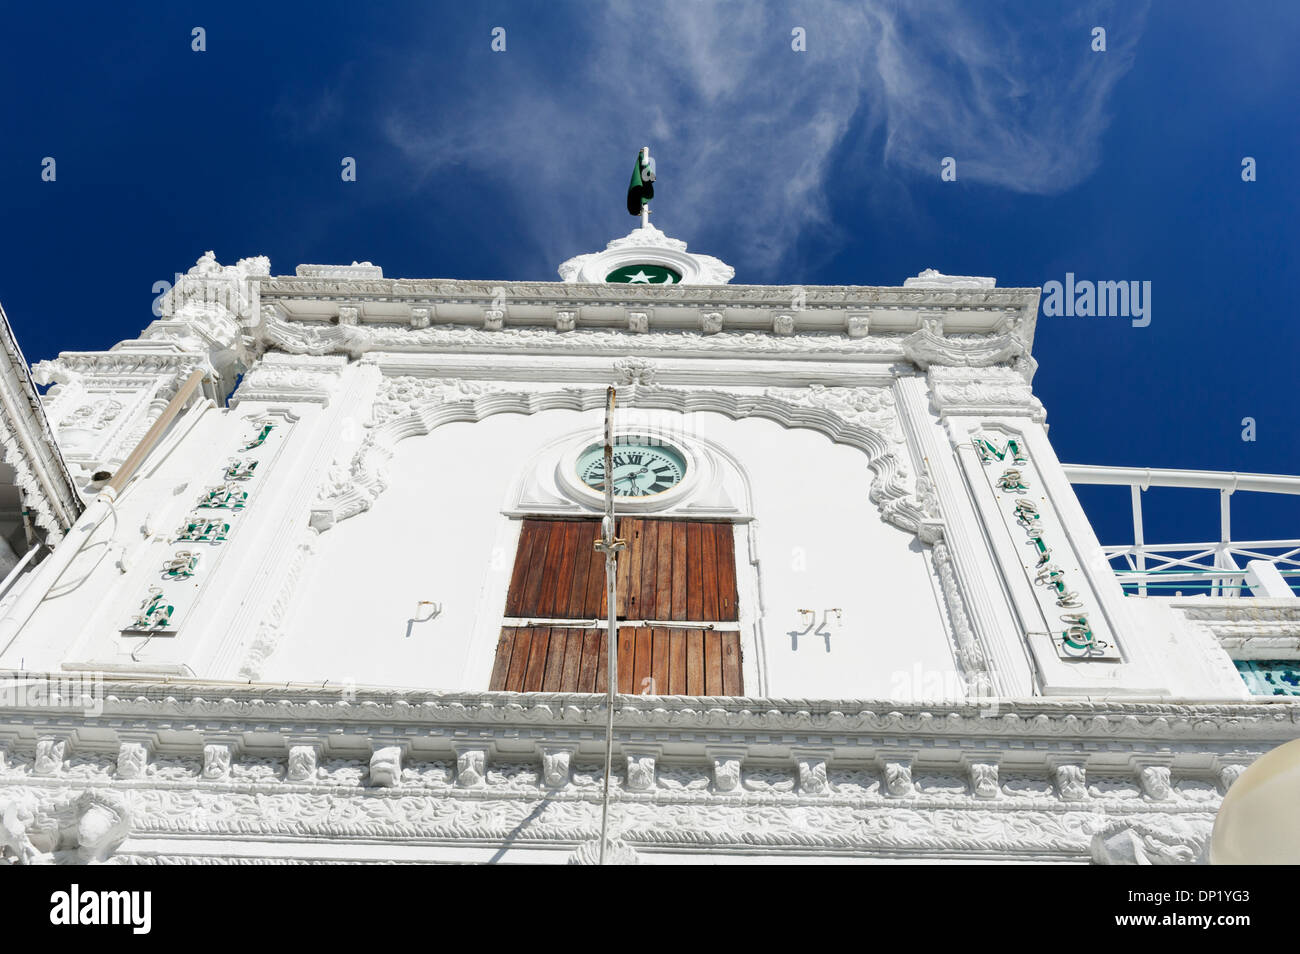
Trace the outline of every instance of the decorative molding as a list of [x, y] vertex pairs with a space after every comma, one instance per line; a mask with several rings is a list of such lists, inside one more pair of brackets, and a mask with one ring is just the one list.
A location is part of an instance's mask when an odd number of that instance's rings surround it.
[[905, 337], [902, 343], [905, 357], [924, 371], [933, 365], [975, 368], [985, 368], [1009, 362], [1028, 352], [1025, 344], [1013, 334], [989, 335], [946, 335], [930, 329], [922, 329]]
[[239, 668], [239, 676], [251, 680], [260, 679], [266, 662], [274, 653], [284, 636], [283, 625], [292, 598], [298, 590], [298, 583], [307, 560], [315, 551], [313, 542], [309, 539], [299, 543], [293, 551], [285, 577], [263, 619], [259, 622], [253, 639]]
[[[263, 326], [267, 344], [293, 354], [321, 355], [342, 354], [357, 357], [372, 352], [475, 352], [503, 354], [564, 353], [568, 354], [653, 353], [754, 358], [855, 358], [868, 361], [887, 362], [905, 360], [902, 336], [882, 334], [853, 339], [837, 333], [797, 333], [781, 336], [759, 331], [649, 330], [639, 332], [617, 328], [578, 328], [562, 332], [553, 327], [505, 327], [495, 331], [464, 325], [440, 325], [417, 329], [406, 326], [369, 325], [342, 326], [320, 322], [286, 321], [273, 308]], [[634, 309], [627, 314], [649, 314]]]
[[346, 358], [339, 356], [288, 355], [269, 353], [261, 358], [253, 369], [246, 374], [230, 400], [230, 406], [234, 407], [245, 401], [310, 403], [328, 406], [331, 398], [339, 388], [346, 365]]
[[30, 511], [36, 525], [44, 530], [50, 543], [57, 544], [65, 533], [76, 521], [83, 509], [82, 500], [57, 443], [34, 379], [20, 350], [4, 311], [0, 308], [0, 407], [0, 459], [14, 470], [13, 483], [18, 489], [23, 503]]
[[355, 279], [383, 279], [382, 268], [369, 262], [354, 262], [349, 266], [339, 265], [325, 265], [303, 264], [298, 265], [295, 270], [295, 276], [309, 278]]
[[954, 657], [961, 667], [969, 695], [985, 699], [993, 694], [994, 688], [987, 656], [981, 646], [971, 623], [947, 543], [939, 540], [932, 548], [934, 566], [940, 582], [951, 631], [955, 640]]
[[654, 385], [657, 366], [653, 360], [628, 356], [614, 362], [614, 383], [624, 385]]
[[625, 265], [654, 264], [671, 267], [681, 275], [681, 283], [689, 285], [709, 285], [726, 284], [734, 275], [734, 269], [714, 257], [687, 252], [687, 243], [671, 238], [647, 223], [623, 237], [610, 240], [603, 251], [581, 255], [568, 259], [557, 270], [565, 283], [603, 283], [610, 272]]
[[1054, 778], [1060, 797], [1065, 800], [1074, 801], [1087, 799], [1089, 794], [1087, 789], [1085, 767], [1079, 764], [1068, 763], [1055, 766]]
[[287, 772], [286, 779], [291, 782], [303, 782], [313, 780], [316, 776], [319, 758], [322, 746], [318, 744], [302, 744], [289, 746]]
[[[767, 388], [762, 394], [638, 385], [623, 392], [623, 406], [681, 411], [713, 411], [734, 418], [763, 417], [789, 427], [808, 427], [864, 452], [873, 477], [868, 493], [886, 521], [913, 534], [935, 521], [913, 493], [913, 483], [906, 464], [905, 445], [892, 393], [888, 387], [832, 388], [815, 385], [808, 388]], [[311, 513], [311, 526], [320, 532], [369, 508], [387, 484], [383, 468], [400, 440], [427, 433], [448, 422], [481, 420], [497, 412], [530, 414], [553, 409], [587, 410], [605, 405], [605, 389], [573, 387], [528, 391], [507, 391], [502, 384], [399, 376], [383, 379], [366, 438], [349, 460], [336, 462], [320, 487]], [[653, 380], [653, 365], [643, 359], [627, 358], [617, 364], [620, 376]]]
[[[922, 857], [1081, 859], [1127, 823], [1151, 838], [1207, 834], [1221, 795], [1204, 757], [1217, 751], [1219, 780], [1227, 785], [1253, 757], [1293, 737], [1300, 704], [1168, 705], [1036, 701], [1004, 704], [995, 717], [978, 706], [883, 705], [871, 710], [860, 702], [621, 696], [615, 713], [616, 751], [627, 768], [611, 781], [617, 837], [636, 848], [696, 852], [764, 851], [790, 855], [899, 853]], [[130, 809], [132, 852], [172, 853], [171, 840], [213, 839], [293, 858], [293, 844], [516, 845], [569, 851], [598, 832], [602, 781], [592, 730], [603, 718], [603, 697], [596, 695], [358, 691], [355, 698], [299, 688], [116, 683], [104, 701], [103, 726], [69, 759], [64, 738], [44, 734], [41, 725], [64, 717], [49, 708], [10, 708], [8, 756], [0, 772], [0, 811], [9, 817], [102, 790]], [[169, 754], [149, 760], [140, 735], [165, 728]], [[486, 738], [511, 737], [509, 755], [458, 738]], [[1119, 752], [1156, 751], [1158, 760], [1112, 761]], [[218, 740], [190, 728], [216, 723], [224, 727]], [[134, 737], [112, 741], [113, 725], [129, 725]], [[124, 771], [122, 752], [133, 744], [135, 770]], [[287, 747], [263, 749], [269, 736], [290, 739]], [[672, 764], [661, 763], [657, 754], [671, 744]], [[447, 768], [447, 751], [455, 752], [455, 777]]]
[[388, 745], [376, 747], [370, 758], [369, 775], [371, 784], [375, 786], [389, 788], [397, 787], [401, 783], [403, 751], [401, 746]]
[[60, 774], [64, 765], [67, 743], [66, 739], [58, 738], [42, 738], [36, 742], [35, 760], [32, 773], [37, 776], [51, 777]]
[[1171, 771], [1168, 765], [1144, 765], [1139, 770], [1139, 779], [1143, 793], [1147, 798], [1158, 801], [1168, 800], [1172, 795]]
[[896, 797], [910, 796], [915, 790], [912, 774], [912, 766], [909, 760], [891, 760], [884, 763], [884, 770], [885, 788], [889, 795]]
[[1107, 821], [1092, 837], [1090, 844], [1091, 860], [1097, 864], [1169, 865], [1174, 864], [1186, 865], [1205, 860], [1212, 827], [1196, 821], [1168, 818], [1156, 820], [1121, 818]]
[[928, 376], [933, 410], [942, 417], [961, 416], [998, 416], [1027, 417], [1036, 422], [1043, 422], [1047, 416], [1044, 408], [1021, 373], [1006, 367], [961, 368], [935, 365], [929, 367]]
[[787, 310], [800, 291], [806, 310], [831, 307], [861, 310], [899, 308], [953, 309], [996, 312], [998, 321], [1007, 309], [1035, 315], [1041, 288], [962, 288], [936, 289], [887, 286], [831, 285], [731, 285], [677, 284], [631, 285], [624, 283], [605, 283], [603, 274], [596, 282], [512, 282], [442, 279], [409, 279], [355, 280], [277, 276], [258, 281], [262, 302], [360, 299], [412, 301], [420, 305], [481, 299], [488, 302], [504, 288], [512, 305], [550, 304], [577, 305], [591, 303], [670, 302], [680, 304], [723, 304]]
[[999, 765], [994, 762], [973, 761], [968, 765], [969, 781], [972, 795], [978, 799], [997, 799], [1001, 793], [999, 783]]
[[1204, 626], [1218, 641], [1220, 646], [1234, 659], [1300, 658], [1300, 600], [1254, 597], [1247, 599], [1238, 597], [1218, 598], [1199, 597], [1191, 600], [1175, 600], [1169, 605], [1191, 623]]
[[227, 779], [230, 775], [232, 755], [232, 746], [228, 744], [216, 743], [204, 744], [203, 751], [203, 765], [201, 774], [204, 779], [211, 781], [219, 781]]
[[487, 753], [485, 749], [478, 747], [457, 747], [456, 776], [456, 786], [460, 788], [479, 788], [485, 786], [487, 773], [486, 765], [487, 761]]

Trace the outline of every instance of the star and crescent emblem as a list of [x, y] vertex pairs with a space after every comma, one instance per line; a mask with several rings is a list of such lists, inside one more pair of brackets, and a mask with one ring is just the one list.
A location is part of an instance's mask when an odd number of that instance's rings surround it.
[[679, 273], [665, 266], [645, 264], [640, 264], [621, 267], [607, 274], [606, 281], [612, 283], [645, 284], [671, 284], [680, 282], [681, 277]]

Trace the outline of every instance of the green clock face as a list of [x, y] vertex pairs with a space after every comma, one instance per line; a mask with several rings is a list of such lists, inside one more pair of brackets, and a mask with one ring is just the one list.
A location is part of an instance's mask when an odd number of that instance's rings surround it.
[[[613, 493], [618, 496], [645, 497], [659, 494], [679, 484], [686, 474], [687, 465], [684, 456], [677, 450], [660, 442], [654, 442], [638, 436], [615, 437], [613, 452]], [[590, 445], [578, 458], [576, 466], [579, 478], [593, 490], [604, 493], [606, 479], [603, 443]]]
[[610, 283], [649, 284], [668, 284], [681, 283], [681, 274], [672, 269], [661, 265], [642, 264], [621, 267], [610, 272], [605, 280]]

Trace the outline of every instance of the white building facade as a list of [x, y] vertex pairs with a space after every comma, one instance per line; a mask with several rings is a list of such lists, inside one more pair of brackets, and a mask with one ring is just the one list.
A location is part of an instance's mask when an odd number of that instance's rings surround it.
[[162, 319], [106, 352], [69, 352], [32, 370], [49, 392], [34, 403], [15, 347], [6, 386], [6, 467], [46, 529], [38, 558], [12, 572], [0, 597], [0, 669], [10, 674], [0, 718], [0, 794], [6, 858], [28, 861], [197, 862], [434, 861], [557, 862], [590, 860], [600, 824], [605, 746], [604, 611], [591, 545], [603, 503], [590, 456], [603, 430], [607, 387], [616, 387], [620, 463], [619, 673], [610, 818], [620, 860], [647, 863], [845, 860], [1199, 861], [1224, 791], [1258, 755], [1299, 735], [1300, 706], [1285, 692], [1252, 695], [1237, 663], [1300, 656], [1300, 605], [1271, 563], [1252, 564], [1237, 595], [1164, 598], [1124, 592], [1054, 453], [1031, 381], [1039, 292], [927, 271], [897, 287], [731, 285], [732, 269], [647, 226], [562, 266], [558, 284], [389, 278], [375, 265], [302, 266], [276, 277], [263, 257], [223, 267], [206, 254], [165, 298]]

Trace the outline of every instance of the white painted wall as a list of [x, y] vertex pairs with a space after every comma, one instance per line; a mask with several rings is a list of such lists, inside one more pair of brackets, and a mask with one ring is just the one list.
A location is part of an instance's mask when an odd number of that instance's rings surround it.
[[[517, 477], [543, 446], [572, 431], [599, 426], [602, 412], [548, 411], [529, 416], [502, 413], [478, 423], [454, 423], [400, 443], [388, 469], [389, 485], [372, 509], [323, 533], [288, 621], [287, 635], [266, 669], [266, 680], [323, 680], [436, 688], [486, 688], [517, 539], [518, 522], [501, 515]], [[757, 575], [746, 554], [750, 533], [742, 530], [738, 549], [747, 690], [774, 695], [890, 697], [918, 665], [927, 673], [952, 671], [951, 653], [923, 554], [911, 535], [885, 524], [866, 496], [871, 476], [862, 453], [809, 430], [787, 430], [771, 421], [655, 412], [660, 422], [714, 441], [731, 453], [750, 478], [755, 518], [752, 529], [767, 616], [758, 627]], [[803, 630], [799, 608], [843, 609], [843, 621], [792, 640], [788, 632]], [[420, 599], [441, 602], [443, 615], [426, 622], [413, 622]], [[760, 653], [768, 684], [758, 684]]]

